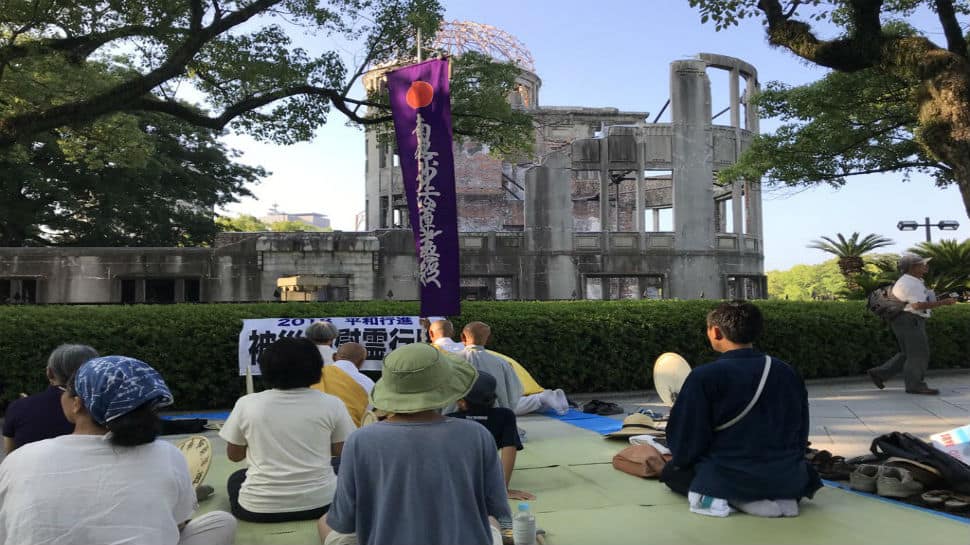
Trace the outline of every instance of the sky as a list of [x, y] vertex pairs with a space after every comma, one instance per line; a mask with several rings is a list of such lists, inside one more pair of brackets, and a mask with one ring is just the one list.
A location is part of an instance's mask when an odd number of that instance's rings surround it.
[[[474, 21], [495, 26], [517, 37], [532, 53], [541, 83], [539, 106], [615, 107], [622, 110], [651, 112], [653, 118], [669, 97], [669, 63], [705, 52], [736, 56], [756, 66], [761, 84], [774, 80], [792, 84], [808, 83], [826, 75], [824, 69], [808, 65], [783, 49], [769, 47], [758, 20], [743, 21], [739, 27], [717, 32], [712, 23], [701, 24], [699, 13], [684, 0], [602, 0], [596, 3], [574, 0], [443, 0], [446, 20]], [[961, 225], [957, 232], [933, 230], [932, 238], [968, 238], [970, 224], [957, 188], [938, 189], [928, 177], [916, 175], [904, 183], [900, 174], [853, 177], [845, 187], [837, 190], [825, 186], [799, 191], [766, 189], [763, 195], [765, 270], [787, 269], [794, 265], [820, 263], [832, 256], [805, 246], [821, 236], [877, 233], [896, 241], [887, 251], [901, 252], [926, 239], [924, 230], [901, 232], [895, 227], [899, 220], [957, 220]], [[242, 162], [264, 166], [272, 174], [251, 189], [255, 196], [229, 206], [224, 213], [263, 215], [274, 203], [287, 212], [317, 212], [329, 215], [335, 230], [354, 230], [356, 214], [364, 210], [364, 132], [349, 125], [335, 112], [313, 141], [290, 146], [261, 143], [244, 136], [230, 135], [223, 138], [229, 145], [243, 152]], [[716, 113], [728, 105], [727, 83], [712, 72], [712, 111]], [[931, 39], [942, 40], [942, 33], [934, 26], [925, 26]], [[778, 125], [771, 120], [761, 120], [763, 132]], [[349, 57], [353, 48], [340, 44]]]

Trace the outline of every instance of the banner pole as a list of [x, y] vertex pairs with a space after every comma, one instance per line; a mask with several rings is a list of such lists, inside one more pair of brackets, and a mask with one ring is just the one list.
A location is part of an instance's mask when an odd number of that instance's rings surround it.
[[421, 30], [419, 27], [417, 30], [417, 62], [422, 62], [422, 51], [421, 34]]
[[252, 371], [252, 365], [247, 365], [246, 376], [245, 381], [246, 389], [246, 393], [250, 394], [254, 393], [254, 385]]

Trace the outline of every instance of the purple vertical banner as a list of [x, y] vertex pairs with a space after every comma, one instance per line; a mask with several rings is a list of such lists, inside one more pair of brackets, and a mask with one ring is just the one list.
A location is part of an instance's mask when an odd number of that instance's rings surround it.
[[460, 314], [460, 271], [452, 129], [450, 108], [449, 63], [448, 59], [434, 59], [388, 72], [387, 79], [401, 168], [418, 259], [418, 273], [422, 316], [444, 316]]

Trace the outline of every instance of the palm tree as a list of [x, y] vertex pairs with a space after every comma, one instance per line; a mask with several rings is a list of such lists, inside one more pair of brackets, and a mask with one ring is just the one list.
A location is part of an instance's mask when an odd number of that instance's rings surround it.
[[924, 242], [909, 251], [924, 257], [932, 258], [929, 272], [926, 276], [925, 281], [927, 286], [940, 294], [951, 292], [965, 292], [970, 290], [970, 238], [961, 242], [954, 240], [942, 240], [938, 242]]
[[847, 240], [841, 233], [836, 234], [837, 240], [824, 236], [808, 245], [809, 248], [818, 249], [834, 255], [838, 258], [838, 265], [841, 273], [845, 278], [850, 290], [857, 288], [856, 278], [863, 272], [865, 265], [864, 255], [874, 250], [894, 244], [893, 240], [874, 234], [868, 234], [860, 240], [858, 232], [854, 232]]

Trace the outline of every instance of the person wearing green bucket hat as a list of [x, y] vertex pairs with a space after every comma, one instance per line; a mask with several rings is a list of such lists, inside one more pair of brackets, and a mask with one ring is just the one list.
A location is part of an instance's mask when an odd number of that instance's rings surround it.
[[366, 545], [401, 545], [413, 543], [487, 545], [502, 542], [494, 519], [511, 517], [502, 469], [493, 438], [486, 428], [475, 422], [441, 416], [441, 410], [468, 394], [479, 374], [471, 365], [423, 343], [415, 343], [398, 348], [385, 357], [382, 376], [371, 391], [371, 402], [376, 409], [390, 414], [385, 420], [359, 429], [348, 438], [343, 451], [336, 493], [329, 512], [317, 522], [321, 540], [327, 545], [361, 544]]

